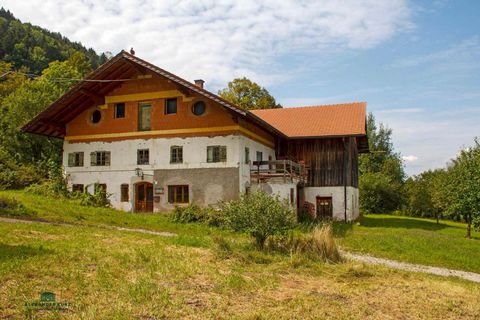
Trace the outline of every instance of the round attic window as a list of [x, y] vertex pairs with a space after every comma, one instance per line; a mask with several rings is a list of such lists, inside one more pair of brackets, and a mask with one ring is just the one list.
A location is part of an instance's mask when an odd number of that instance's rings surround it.
[[198, 101], [193, 105], [192, 110], [193, 114], [199, 116], [205, 113], [206, 107], [206, 105], [204, 101]]
[[90, 120], [93, 124], [95, 124], [99, 123], [102, 117], [101, 112], [98, 110], [94, 110], [96, 111], [93, 111], [91, 115]]

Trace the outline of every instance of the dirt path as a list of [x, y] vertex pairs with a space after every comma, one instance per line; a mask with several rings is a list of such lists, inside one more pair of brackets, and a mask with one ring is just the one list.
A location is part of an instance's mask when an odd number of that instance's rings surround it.
[[480, 283], [480, 274], [476, 273], [463, 271], [444, 268], [421, 265], [402, 262], [397, 261], [388, 259], [372, 257], [373, 256], [356, 254], [342, 251], [342, 253], [346, 258], [357, 261], [363, 262], [367, 264], [376, 265], [383, 265], [391, 268], [415, 272], [419, 272], [432, 274], [447, 277], [451, 276], [456, 277], [475, 282]]
[[60, 222], [54, 222], [38, 221], [18, 219], [12, 218], [0, 217], [0, 222], [12, 223], [37, 224], [55, 225], [68, 226], [76, 226], [93, 227], [109, 229], [123, 231], [132, 232], [162, 236], [170, 237], [176, 235], [175, 233], [167, 232], [162, 232], [143, 229], [137, 228], [129, 228], [112, 226], [104, 225], [87, 225], [70, 223]]

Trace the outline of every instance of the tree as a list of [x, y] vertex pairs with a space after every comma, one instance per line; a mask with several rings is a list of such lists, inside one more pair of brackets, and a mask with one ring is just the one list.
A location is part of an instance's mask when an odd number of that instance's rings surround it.
[[244, 232], [249, 234], [255, 238], [257, 246], [261, 249], [263, 249], [266, 239], [270, 236], [278, 234], [282, 234], [294, 227], [296, 223], [296, 218], [294, 213], [286, 201], [280, 201], [278, 196], [275, 197], [260, 191], [248, 195], [242, 194], [240, 200], [227, 202], [222, 206], [222, 211], [225, 216], [226, 225], [235, 231]]
[[471, 237], [472, 224], [476, 229], [480, 229], [480, 140], [477, 138], [473, 147], [463, 150], [453, 162], [452, 166], [448, 169], [450, 182], [448, 186], [447, 196], [449, 200], [446, 208], [449, 215], [454, 217], [458, 217], [464, 220], [467, 224], [467, 238]]
[[13, 160], [16, 165], [7, 165], [12, 174], [8, 176], [9, 181], [0, 181], [0, 185], [11, 186], [21, 186], [27, 184], [21, 181], [13, 181], [13, 177], [22, 177], [27, 176], [14, 172], [16, 167], [27, 173], [27, 166], [34, 167], [46, 177], [48, 172], [48, 163], [52, 161], [59, 166], [60, 160], [62, 143], [60, 140], [20, 133], [19, 128], [59, 97], [75, 83], [74, 81], [57, 81], [61, 79], [77, 79], [82, 78], [84, 74], [90, 70], [85, 63], [87, 61], [84, 56], [75, 54], [67, 61], [50, 63], [48, 68], [43, 71], [41, 76], [32, 80], [18, 80], [19, 86], [2, 100], [0, 123], [0, 150]]
[[363, 211], [373, 213], [390, 212], [401, 208], [404, 202], [404, 193], [403, 186], [405, 179], [405, 174], [402, 160], [399, 153], [395, 153], [391, 136], [393, 131], [382, 124], [377, 127], [373, 114], [369, 113], [367, 120], [367, 131], [370, 153], [359, 156], [359, 173], [360, 205]]
[[281, 108], [282, 106], [276, 103], [275, 98], [264, 88], [259, 86], [257, 83], [253, 82], [245, 77], [241, 78], [237, 78], [228, 83], [228, 87], [223, 89], [218, 92], [219, 96], [228, 101], [238, 106], [248, 110], [257, 109], [264, 109]]

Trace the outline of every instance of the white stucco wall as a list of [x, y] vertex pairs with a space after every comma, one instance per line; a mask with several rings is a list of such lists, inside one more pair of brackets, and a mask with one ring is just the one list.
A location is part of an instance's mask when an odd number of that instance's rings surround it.
[[[333, 213], [333, 218], [336, 220], [344, 220], [344, 211], [345, 205], [344, 188], [342, 185], [337, 187], [307, 187], [303, 188], [303, 192], [300, 196], [303, 201], [307, 201], [314, 204], [316, 207], [316, 197], [332, 197]], [[347, 218], [349, 221], [357, 219], [359, 216], [359, 209], [358, 188], [350, 187], [350, 185], [347, 189]]]
[[[71, 143], [65, 140], [64, 145], [63, 161], [68, 182], [70, 189], [73, 184], [82, 184], [87, 187], [89, 192], [93, 192], [93, 183], [105, 183], [107, 187], [107, 193], [111, 194], [110, 201], [115, 208], [127, 211], [133, 211], [134, 192], [133, 184], [142, 180], [135, 175], [135, 168], [141, 168], [144, 174], [144, 180], [156, 184], [153, 180], [153, 171], [157, 169], [210, 168], [221, 168], [234, 167], [240, 169], [240, 190], [244, 190], [250, 179], [250, 171], [249, 166], [244, 164], [246, 146], [250, 148], [250, 156], [253, 161], [257, 151], [262, 151], [266, 160], [270, 154], [274, 158], [274, 149], [268, 147], [244, 136], [238, 135], [230, 135], [226, 136], [204, 137], [137, 139], [107, 142]], [[227, 147], [227, 162], [207, 163], [207, 146], [220, 145]], [[110, 166], [90, 166], [90, 153], [96, 151], [111, 151], [111, 157]], [[84, 152], [84, 167], [68, 167], [68, 154], [73, 152]], [[183, 164], [170, 164], [170, 146], [183, 146]], [[149, 165], [137, 165], [137, 149], [149, 149]], [[120, 202], [120, 186], [125, 183], [129, 184], [129, 202]]]
[[[251, 187], [251, 192], [259, 191], [263, 191], [269, 194], [274, 195], [278, 195], [281, 200], [287, 200], [291, 207], [296, 210], [297, 204], [296, 205], [297, 197], [297, 185], [298, 181], [288, 181], [284, 182], [282, 178], [275, 179], [271, 179], [266, 182], [256, 183], [252, 180]], [[291, 189], [293, 189], [293, 203], [290, 198], [290, 197]]]

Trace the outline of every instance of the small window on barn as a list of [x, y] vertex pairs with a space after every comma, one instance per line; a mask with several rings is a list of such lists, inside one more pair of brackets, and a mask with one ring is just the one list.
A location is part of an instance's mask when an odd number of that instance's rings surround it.
[[125, 103], [116, 103], [114, 107], [114, 118], [116, 119], [125, 118]]
[[83, 193], [84, 191], [84, 185], [82, 184], [73, 184], [72, 187], [72, 192]]
[[207, 162], [209, 163], [222, 162], [226, 162], [227, 158], [227, 150], [226, 146], [208, 146], [207, 149]]
[[250, 149], [247, 147], [245, 147], [245, 161], [244, 159], [245, 164], [249, 164], [250, 162]]
[[129, 185], [127, 184], [121, 184], [121, 202], [128, 202], [129, 200]]
[[165, 100], [165, 114], [176, 114], [177, 112], [177, 98], [169, 98]]
[[290, 204], [293, 205], [295, 204], [295, 190], [294, 188], [290, 188]]
[[256, 161], [262, 161], [263, 159], [263, 153], [261, 151], [257, 151], [256, 154]]
[[97, 124], [101, 121], [102, 115], [100, 110], [94, 110], [91, 115], [90, 118], [91, 123], [96, 124]]
[[68, 166], [71, 167], [82, 167], [84, 164], [84, 153], [82, 152], [74, 152], [68, 154]]
[[110, 157], [111, 153], [108, 151], [95, 151], [97, 152], [92, 152], [90, 155], [91, 160], [90, 162], [91, 166], [109, 166], [110, 164]]
[[168, 186], [168, 202], [171, 203], [188, 203], [189, 201], [189, 190], [188, 185], [171, 185], [173, 186]]
[[140, 149], [138, 150], [137, 151], [137, 164], [140, 165], [148, 165], [149, 163], [149, 149]]
[[170, 163], [183, 163], [183, 147], [181, 146], [171, 146], [170, 155]]

